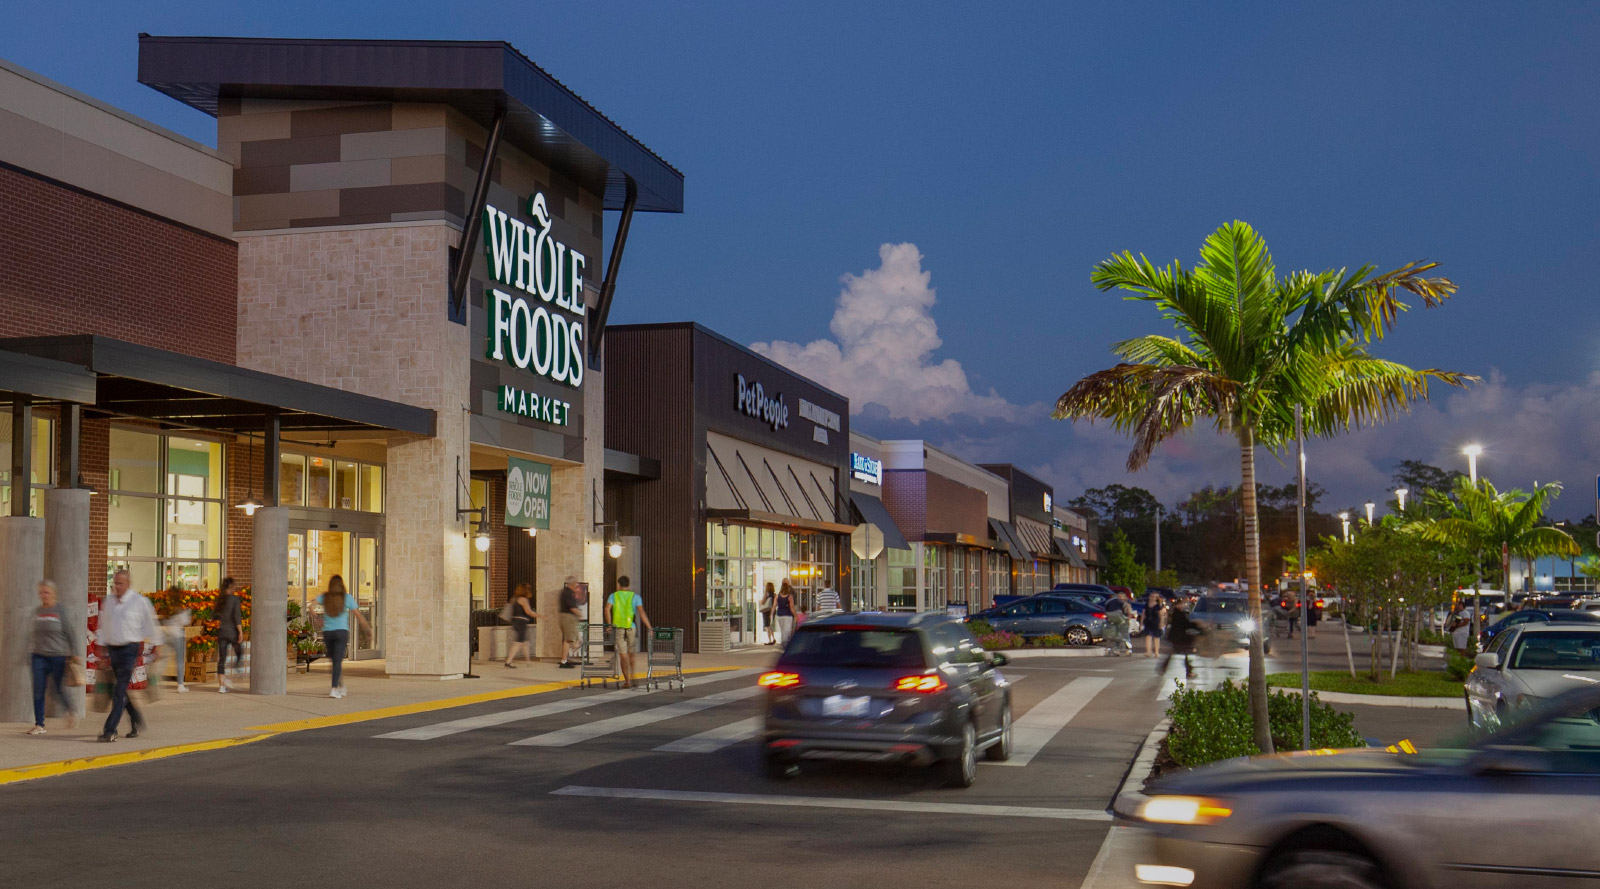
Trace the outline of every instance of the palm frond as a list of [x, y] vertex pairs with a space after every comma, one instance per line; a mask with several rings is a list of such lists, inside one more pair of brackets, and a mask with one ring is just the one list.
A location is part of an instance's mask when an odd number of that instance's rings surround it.
[[1162, 366], [1178, 365], [1204, 366], [1210, 362], [1200, 351], [1173, 338], [1157, 335], [1148, 335], [1114, 343], [1111, 351], [1126, 362]]
[[1119, 431], [1132, 434], [1135, 443], [1128, 460], [1130, 472], [1144, 466], [1156, 446], [1204, 417], [1228, 418], [1233, 414], [1230, 405], [1236, 387], [1208, 368], [1124, 363], [1086, 376], [1059, 398], [1051, 414], [1056, 419], [1108, 420]]

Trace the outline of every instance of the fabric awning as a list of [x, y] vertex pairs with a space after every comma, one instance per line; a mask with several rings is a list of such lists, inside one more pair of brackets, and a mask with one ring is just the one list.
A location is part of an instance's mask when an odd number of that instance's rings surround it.
[[850, 497], [852, 505], [861, 522], [875, 526], [882, 533], [886, 548], [906, 550], [911, 548], [904, 536], [880, 499], [869, 494], [852, 491]]
[[1016, 530], [1010, 523], [991, 518], [989, 521], [991, 530], [994, 536], [1010, 554], [1013, 559], [1020, 561], [1033, 561], [1026, 548], [1017, 534]]
[[1080, 555], [1068, 540], [1057, 537], [1053, 539], [1057, 553], [1076, 568], [1083, 568], [1087, 567]]
[[1014, 527], [1024, 545], [1025, 549], [1032, 554], [1033, 558], [1055, 561], [1061, 558], [1056, 552], [1052, 542], [1052, 536], [1048, 530], [1040, 526], [1022, 523], [1017, 523]]

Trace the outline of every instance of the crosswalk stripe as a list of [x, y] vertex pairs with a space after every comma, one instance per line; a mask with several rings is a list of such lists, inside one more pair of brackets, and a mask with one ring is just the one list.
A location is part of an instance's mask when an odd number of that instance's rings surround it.
[[550, 791], [552, 795], [614, 799], [627, 799], [820, 808], [1011, 817], [1022, 817], [1103, 822], [1112, 821], [1112, 816], [1103, 809], [1074, 809], [1028, 806], [1016, 806], [899, 800], [840, 798], [598, 787], [569, 785]]
[[1112, 678], [1083, 677], [1075, 679], [1043, 700], [1014, 722], [1012, 756], [1006, 761], [995, 765], [1019, 767], [1025, 766], [1102, 690], [1112, 683]]
[[757, 716], [724, 725], [656, 747], [654, 751], [677, 753], [708, 753], [715, 752], [736, 743], [756, 737], [762, 730], [764, 717]]
[[[477, 729], [493, 727], [519, 721], [567, 712], [612, 702], [634, 700], [652, 692], [635, 689], [620, 689], [614, 691], [563, 699], [510, 710], [491, 713], [377, 735], [376, 738], [406, 740], [431, 740]], [[761, 672], [755, 668], [742, 668], [688, 678], [684, 683], [685, 688], [717, 682]]]
[[762, 693], [766, 690], [755, 685], [686, 700], [583, 724], [511, 742], [510, 746], [563, 747], [622, 731], [694, 713], [702, 710], [745, 699]]

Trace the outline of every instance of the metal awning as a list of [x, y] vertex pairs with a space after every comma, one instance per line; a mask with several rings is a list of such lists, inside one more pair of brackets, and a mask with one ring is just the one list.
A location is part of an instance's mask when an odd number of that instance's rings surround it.
[[1061, 560], [1052, 543], [1053, 537], [1047, 528], [1020, 522], [1013, 526], [1018, 535], [1034, 559], [1057, 561]]
[[852, 491], [850, 497], [852, 505], [861, 522], [877, 527], [883, 535], [885, 547], [894, 549], [907, 550], [911, 548], [909, 544], [881, 500], [869, 494]]
[[683, 174], [505, 41], [362, 40], [154, 36], [139, 36], [138, 81], [214, 117], [221, 101], [253, 98], [436, 103], [448, 105], [488, 129], [500, 109], [505, 113], [505, 139], [603, 197], [605, 210], [623, 209], [630, 179], [637, 185], [637, 211], [683, 212]]
[[76, 366], [95, 377], [94, 407], [107, 412], [220, 431], [241, 432], [262, 430], [269, 415], [277, 414], [283, 432], [398, 431], [433, 437], [437, 419], [431, 410], [177, 353], [93, 335], [0, 339], [0, 353], [18, 353]]
[[1031, 557], [1027, 552], [1026, 547], [1018, 536], [1015, 528], [1009, 523], [990, 517], [989, 522], [992, 534], [1009, 553], [1012, 558], [1019, 561], [1032, 561]]
[[93, 404], [96, 397], [96, 376], [81, 366], [13, 352], [0, 351], [0, 392], [9, 395], [26, 395], [37, 401], [56, 401], [83, 404]]
[[736, 508], [706, 508], [705, 513], [708, 521], [731, 521], [785, 528], [849, 535], [855, 530], [855, 525], [845, 524], [805, 518], [759, 510]]
[[1067, 539], [1054, 537], [1053, 542], [1057, 553], [1075, 568], [1087, 568], [1080, 555]]

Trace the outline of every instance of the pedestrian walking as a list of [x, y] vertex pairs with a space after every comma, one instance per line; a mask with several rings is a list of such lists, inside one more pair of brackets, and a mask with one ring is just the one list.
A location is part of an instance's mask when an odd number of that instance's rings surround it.
[[563, 656], [559, 668], [574, 668], [582, 658], [580, 626], [584, 614], [579, 605], [580, 583], [575, 576], [567, 576], [559, 597], [559, 623], [563, 646]]
[[1201, 629], [1189, 616], [1186, 605], [1178, 604], [1171, 609], [1168, 619], [1167, 637], [1172, 646], [1172, 651], [1163, 662], [1160, 671], [1164, 674], [1174, 657], [1182, 657], [1186, 678], [1193, 678], [1195, 674], [1192, 660], [1196, 638], [1200, 635]]
[[1283, 599], [1283, 608], [1287, 622], [1288, 629], [1287, 638], [1291, 640], [1295, 638], [1296, 631], [1299, 626], [1301, 611], [1300, 604], [1297, 595], [1290, 594]]
[[1143, 627], [1145, 654], [1147, 658], [1159, 657], [1161, 645], [1161, 636], [1165, 629], [1167, 606], [1164, 598], [1155, 592], [1148, 596], [1143, 619]]
[[[158, 613], [158, 618], [162, 628], [164, 643], [174, 664], [175, 688], [178, 693], [187, 693], [186, 676], [186, 645], [185, 628], [191, 623], [191, 612], [187, 609]], [[181, 587], [174, 585], [168, 591], [176, 602], [184, 591]]]
[[144, 644], [158, 645], [161, 637], [152, 605], [144, 596], [129, 589], [130, 579], [127, 570], [117, 570], [113, 576], [113, 591], [100, 602], [97, 629], [97, 643], [104, 648], [113, 676], [110, 712], [99, 737], [100, 742], [116, 741], [125, 709], [133, 726], [125, 737], [132, 739], [145, 729], [145, 719], [129, 697], [129, 688]]
[[40, 605], [35, 609], [31, 635], [30, 660], [32, 683], [34, 724], [26, 733], [36, 735], [45, 733], [45, 705], [48, 687], [53, 686], [67, 728], [73, 728], [77, 720], [65, 694], [64, 681], [69, 662], [82, 663], [81, 648], [77, 636], [63, 619], [57, 604], [57, 589], [51, 580], [41, 580], [37, 588]]
[[633, 663], [638, 644], [638, 637], [635, 624], [636, 620], [642, 621], [646, 631], [651, 630], [651, 624], [642, 604], [642, 598], [630, 588], [630, 577], [622, 576], [617, 579], [617, 588], [606, 601], [608, 617], [613, 629], [613, 643], [621, 674], [621, 686], [627, 688], [633, 687]]
[[228, 653], [231, 648], [234, 653], [234, 670], [239, 670], [242, 665], [242, 600], [237, 594], [238, 583], [231, 577], [226, 577], [222, 582], [218, 595], [213, 605], [213, 617], [218, 621], [217, 636], [219, 693], [228, 693], [233, 689], [228, 672]]
[[830, 586], [826, 586], [817, 593], [815, 600], [815, 614], [822, 615], [836, 613], [842, 610], [839, 593]]
[[371, 632], [371, 626], [360, 612], [351, 606], [344, 582], [341, 575], [333, 575], [329, 579], [326, 591], [319, 598], [319, 603], [323, 611], [321, 621], [325, 649], [331, 664], [331, 684], [330, 697], [342, 698], [347, 696], [347, 690], [342, 680], [342, 665], [347, 653], [351, 637], [350, 621], [353, 616], [359, 627]]
[[776, 627], [775, 623], [776, 609], [776, 594], [773, 582], [766, 582], [763, 598], [760, 603], [759, 610], [762, 617], [767, 638], [767, 645], [776, 645]]
[[1306, 634], [1309, 639], [1316, 639], [1316, 626], [1319, 624], [1322, 617], [1322, 605], [1320, 600], [1311, 600], [1307, 609], [1306, 622]]
[[1104, 604], [1107, 615], [1107, 625], [1106, 640], [1108, 644], [1108, 656], [1121, 656], [1132, 653], [1131, 640], [1131, 632], [1133, 612], [1131, 605], [1121, 592], [1117, 592]]
[[776, 595], [774, 612], [777, 626], [777, 644], [784, 645], [791, 638], [799, 609], [795, 599], [793, 590], [788, 582], [784, 581]]
[[516, 585], [511, 602], [508, 604], [514, 639], [509, 647], [505, 664], [506, 668], [515, 668], [514, 661], [517, 653], [520, 649], [525, 662], [531, 663], [529, 631], [531, 625], [537, 621], [537, 613], [533, 606], [531, 585], [525, 581]]

